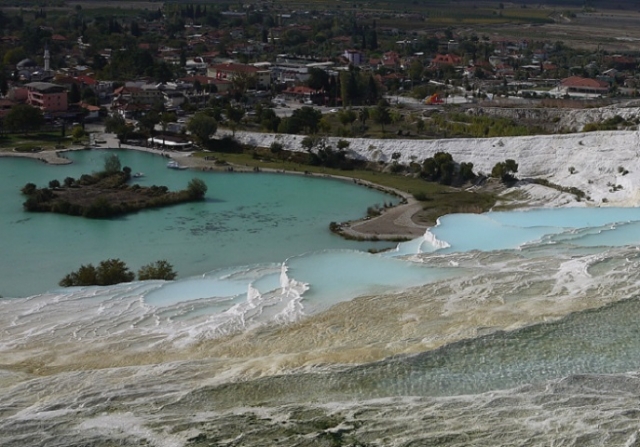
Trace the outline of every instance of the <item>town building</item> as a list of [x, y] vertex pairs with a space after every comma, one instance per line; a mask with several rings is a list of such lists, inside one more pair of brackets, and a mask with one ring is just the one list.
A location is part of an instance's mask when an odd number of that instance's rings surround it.
[[63, 112], [68, 110], [68, 103], [67, 90], [62, 86], [46, 82], [32, 82], [25, 85], [27, 92], [27, 104], [40, 108], [44, 113], [55, 112]]
[[129, 103], [133, 103], [147, 105], [151, 105], [164, 102], [163, 92], [154, 87], [156, 86], [144, 84], [140, 86], [132, 86], [126, 85], [114, 90], [114, 95], [113, 102]]
[[348, 62], [348, 64], [355, 66], [359, 66], [363, 64], [365, 59], [365, 55], [360, 50], [349, 49], [344, 51], [343, 55]]
[[207, 70], [207, 76], [219, 79], [233, 81], [234, 78], [238, 76], [247, 76], [254, 77], [256, 82], [256, 87], [259, 89], [268, 89], [271, 84], [271, 72], [268, 70], [264, 70], [254, 66], [250, 65], [235, 63], [223, 63], [209, 66]]
[[564, 90], [568, 93], [576, 93], [599, 94], [607, 94], [609, 90], [609, 84], [604, 81], [596, 79], [585, 78], [577, 76], [572, 76], [561, 80], [559, 88]]
[[452, 54], [437, 54], [431, 61], [430, 68], [442, 68], [446, 66], [459, 66], [462, 62], [462, 57]]

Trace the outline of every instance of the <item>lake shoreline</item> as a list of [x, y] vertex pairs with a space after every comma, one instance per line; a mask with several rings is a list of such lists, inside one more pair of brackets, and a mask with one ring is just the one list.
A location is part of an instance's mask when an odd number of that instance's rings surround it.
[[105, 134], [102, 138], [105, 143], [91, 147], [80, 146], [68, 148], [63, 150], [45, 150], [37, 152], [6, 152], [0, 151], [0, 157], [12, 157], [36, 159], [45, 163], [55, 165], [61, 165], [73, 162], [64, 156], [64, 152], [80, 150], [103, 149], [119, 149], [134, 150], [152, 153], [177, 161], [180, 166], [196, 171], [208, 171], [250, 173], [266, 172], [271, 173], [280, 173], [290, 175], [305, 175], [340, 180], [375, 189], [400, 198], [400, 203], [394, 206], [380, 209], [380, 214], [376, 216], [338, 223], [334, 232], [344, 238], [356, 240], [377, 240], [400, 241], [413, 239], [424, 235], [429, 226], [415, 223], [412, 217], [422, 209], [421, 205], [411, 194], [364, 180], [327, 174], [318, 174], [302, 171], [291, 171], [267, 168], [261, 168], [257, 170], [251, 167], [238, 165], [216, 165], [215, 160], [198, 157], [193, 157], [191, 152], [182, 153], [119, 143], [115, 135]]

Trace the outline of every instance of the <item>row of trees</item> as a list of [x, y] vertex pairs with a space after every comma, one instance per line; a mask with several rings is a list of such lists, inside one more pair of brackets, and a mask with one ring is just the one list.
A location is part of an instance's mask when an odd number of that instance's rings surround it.
[[[83, 265], [77, 270], [66, 275], [60, 280], [59, 285], [63, 287], [82, 286], [91, 286], [96, 285], [103, 286], [112, 285], [135, 280], [136, 275], [128, 268], [124, 262], [118, 259], [109, 259], [102, 262], [96, 267], [91, 264]], [[160, 260], [143, 266], [137, 272], [138, 280], [174, 280], [177, 274], [170, 263], [165, 260]]]

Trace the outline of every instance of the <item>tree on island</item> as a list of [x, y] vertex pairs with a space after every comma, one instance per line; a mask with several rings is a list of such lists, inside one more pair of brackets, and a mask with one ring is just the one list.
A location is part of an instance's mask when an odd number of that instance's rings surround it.
[[197, 178], [193, 178], [189, 183], [187, 189], [189, 196], [194, 199], [199, 199], [204, 198], [208, 188], [204, 181]]
[[58, 180], [49, 181], [49, 188], [38, 189], [34, 183], [28, 183], [20, 190], [28, 199], [22, 204], [26, 211], [51, 212], [89, 218], [107, 218], [139, 211], [145, 209], [155, 208], [204, 199], [208, 187], [202, 180], [195, 178], [190, 181], [187, 188], [181, 191], [172, 192], [165, 186], [157, 186], [143, 187], [137, 184], [130, 185], [131, 169], [127, 167], [122, 168], [117, 154], [110, 154], [105, 157], [104, 171], [91, 175], [83, 174], [77, 181], [70, 177], [64, 179], [64, 188]]
[[105, 173], [112, 174], [121, 171], [121, 163], [118, 156], [115, 154], [110, 154], [106, 156], [105, 155], [103, 168]]

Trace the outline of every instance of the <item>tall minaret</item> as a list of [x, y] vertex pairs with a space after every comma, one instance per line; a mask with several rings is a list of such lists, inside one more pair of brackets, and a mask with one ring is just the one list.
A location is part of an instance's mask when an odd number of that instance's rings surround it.
[[46, 71], [50, 71], [50, 54], [48, 46], [48, 44], [45, 45], [44, 56], [44, 70]]

